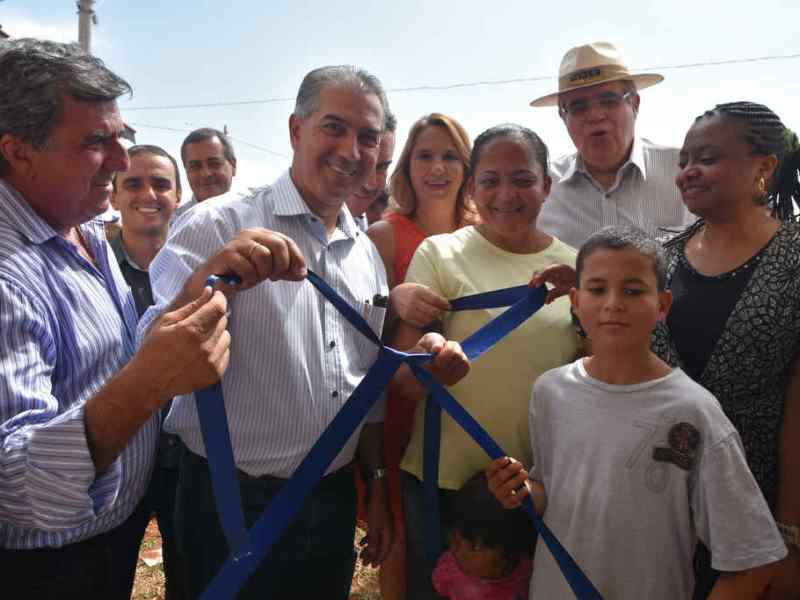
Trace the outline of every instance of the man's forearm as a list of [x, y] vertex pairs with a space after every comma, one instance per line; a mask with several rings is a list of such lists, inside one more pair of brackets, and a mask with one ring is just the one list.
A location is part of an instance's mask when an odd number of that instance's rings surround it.
[[367, 489], [367, 502], [371, 501], [378, 493], [384, 498], [387, 482], [385, 476], [375, 477], [379, 469], [385, 469], [385, 464], [383, 446], [383, 422], [366, 423], [362, 429], [357, 449], [356, 458]]
[[367, 422], [362, 428], [357, 448], [356, 459], [365, 477], [372, 473], [377, 469], [385, 466], [384, 462], [383, 447], [383, 422], [371, 423]]
[[150, 381], [148, 372], [143, 372], [143, 366], [134, 359], [95, 395], [86, 402], [84, 417], [87, 440], [97, 474], [102, 474], [122, 451], [137, 432], [169, 398], [148, 385]]

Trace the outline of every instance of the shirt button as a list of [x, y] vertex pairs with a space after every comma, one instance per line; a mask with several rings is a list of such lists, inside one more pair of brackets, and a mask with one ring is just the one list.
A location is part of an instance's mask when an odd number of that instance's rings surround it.
[[331, 348], [334, 348], [336, 344], [334, 340], [331, 340], [329, 344], [330, 349]]
[[333, 399], [334, 398], [338, 397], [338, 391], [334, 390], [331, 395], [332, 395]]

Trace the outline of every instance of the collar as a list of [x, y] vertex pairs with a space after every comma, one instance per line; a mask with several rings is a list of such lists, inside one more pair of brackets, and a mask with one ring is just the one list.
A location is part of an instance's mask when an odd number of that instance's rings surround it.
[[[310, 209], [292, 180], [290, 170], [286, 170], [278, 179], [273, 186], [275, 192], [273, 210], [275, 215], [288, 216], [302, 216], [313, 223], [319, 222], [319, 218]], [[337, 227], [347, 238], [354, 239], [361, 233], [344, 202], [343, 201], [337, 219]]]
[[122, 232], [120, 232], [110, 243], [116, 259], [119, 265], [121, 265], [126, 262], [133, 268], [142, 272], [147, 273], [147, 270], [140, 267], [128, 254], [125, 248], [122, 236]]
[[62, 237], [45, 220], [36, 213], [24, 197], [7, 181], [0, 178], [0, 218], [11, 224], [14, 230], [23, 236], [32, 244], [40, 245], [55, 237]]
[[[628, 160], [619, 168], [618, 173], [624, 171], [630, 164], [638, 169], [641, 174], [643, 179], [646, 179], [646, 172], [642, 139], [634, 136], [631, 152]], [[570, 161], [565, 170], [562, 179], [564, 181], [570, 180], [579, 173], [590, 176], [589, 171], [585, 168], [582, 157], [577, 152], [570, 157]]]
[[642, 178], [646, 180], [646, 170], [644, 156], [644, 149], [642, 139], [635, 136], [630, 157], [623, 169], [627, 164], [631, 164], [637, 168], [641, 174]]

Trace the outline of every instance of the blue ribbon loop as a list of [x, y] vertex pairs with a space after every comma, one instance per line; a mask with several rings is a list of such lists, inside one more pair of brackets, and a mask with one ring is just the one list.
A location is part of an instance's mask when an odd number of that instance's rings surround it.
[[[235, 468], [230, 468], [231, 464], [235, 464], [229, 432], [227, 415], [224, 402], [220, 401], [223, 396], [221, 381], [196, 392], [196, 403], [202, 434], [207, 451], [209, 467], [212, 474], [211, 482], [217, 506], [220, 523], [231, 550], [232, 556], [237, 560], [251, 553], [250, 543], [243, 513], [239, 483]], [[236, 510], [230, 509], [237, 506]]]
[[[250, 530], [246, 530], [221, 384], [196, 392], [198, 413], [212, 480], [212, 487], [221, 524], [232, 553], [200, 598], [207, 600], [234, 597], [300, 509], [305, 499], [324, 474], [330, 464], [375, 403], [398, 368], [405, 362], [428, 390], [431, 430], [429, 435], [427, 409], [424, 474], [427, 496], [438, 495], [438, 456], [440, 412], [442, 408], [494, 459], [506, 455], [482, 427], [422, 366], [433, 357], [428, 354], [409, 354], [384, 346], [365, 320], [335, 290], [310, 270], [307, 278], [355, 328], [380, 348], [377, 360], [286, 483]], [[457, 299], [450, 303], [453, 310], [513, 306], [462, 342], [461, 347], [471, 361], [482, 355], [543, 305], [546, 289], [520, 286]], [[600, 594], [534, 510], [529, 497], [524, 507], [561, 569], [578, 599], [601, 599]], [[226, 276], [223, 280], [230, 285], [236, 285], [236, 279]], [[428, 458], [432, 452], [435, 436], [435, 456]]]

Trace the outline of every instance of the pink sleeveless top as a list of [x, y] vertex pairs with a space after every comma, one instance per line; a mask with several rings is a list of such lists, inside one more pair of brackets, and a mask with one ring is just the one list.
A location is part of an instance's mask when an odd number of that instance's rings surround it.
[[416, 249], [425, 238], [425, 234], [406, 216], [392, 212], [387, 212], [383, 217], [384, 220], [391, 224], [394, 234], [394, 284], [396, 285], [404, 282], [408, 267]]

